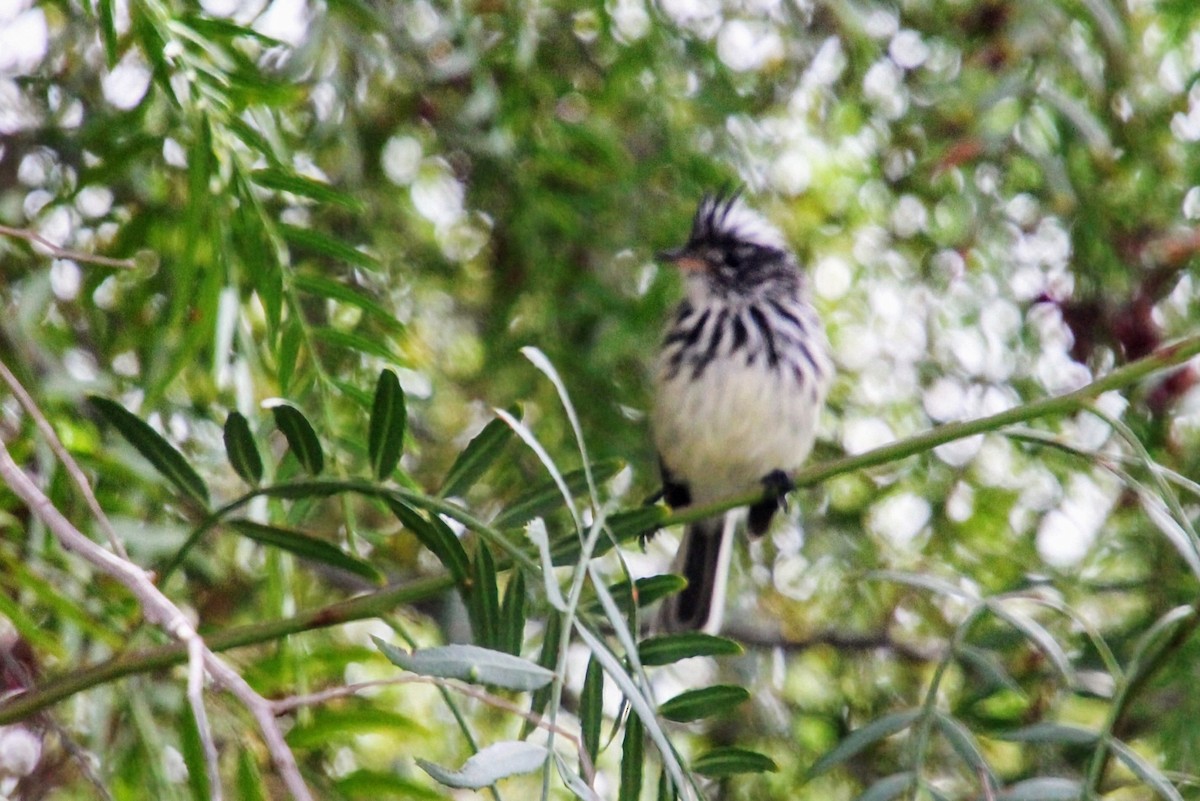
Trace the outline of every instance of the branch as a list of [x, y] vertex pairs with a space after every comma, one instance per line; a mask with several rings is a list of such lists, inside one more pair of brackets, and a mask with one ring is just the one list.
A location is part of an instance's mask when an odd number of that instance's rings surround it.
[[[1163, 347], [1143, 358], [1123, 366], [1079, 389], [1064, 395], [1033, 401], [987, 417], [942, 425], [903, 440], [887, 444], [864, 453], [840, 458], [807, 467], [795, 475], [793, 482], [797, 488], [815, 485], [836, 476], [888, 463], [931, 450], [946, 443], [995, 430], [1007, 426], [1045, 417], [1066, 414], [1076, 411], [1101, 394], [1130, 386], [1159, 371], [1179, 365], [1200, 353], [1200, 336], [1192, 336]], [[757, 490], [701, 506], [687, 507], [668, 515], [658, 524], [662, 527], [693, 522], [717, 516], [735, 508], [751, 505], [764, 499], [763, 493]]]
[[766, 649], [780, 649], [789, 653], [796, 653], [820, 646], [828, 646], [838, 650], [851, 652], [890, 651], [898, 659], [912, 663], [925, 663], [937, 661], [944, 656], [941, 652], [922, 648], [895, 640], [886, 630], [873, 633], [851, 633], [832, 630], [822, 631], [800, 639], [791, 639], [776, 628], [761, 627], [748, 624], [723, 628], [721, 634], [747, 646]]
[[[12, 490], [46, 526], [65, 550], [75, 553], [97, 569], [116, 580], [128, 589], [138, 601], [147, 620], [161, 627], [203, 663], [203, 667], [218, 682], [225, 685], [250, 711], [258, 722], [277, 770], [293, 797], [301, 801], [312, 801], [312, 797], [300, 774], [293, 754], [285, 742], [268, 702], [260, 696], [231, 668], [219, 659], [204, 643], [180, 609], [161, 593], [142, 569], [106, 550], [84, 535], [66, 519], [12, 458], [6, 446], [0, 441], [0, 475]], [[196, 721], [203, 738], [206, 722], [201, 711]], [[214, 799], [220, 797], [220, 784], [213, 784]]]
[[30, 416], [52, 450], [59, 459], [67, 473], [76, 485], [93, 515], [104, 531], [115, 553], [125, 559], [129, 559], [124, 547], [95, 496], [82, 469], [69, 453], [53, 428], [32, 397], [4, 362], [0, 359], [0, 377], [7, 384], [20, 404]]
[[136, 259], [116, 259], [62, 248], [34, 231], [27, 229], [21, 229], [0, 225], [0, 235], [8, 236], [25, 240], [45, 248], [53, 258], [70, 260], [82, 263], [89, 263], [102, 266], [133, 270], [138, 266]]
[[[214, 632], [206, 637], [207, 647], [215, 652], [278, 640], [288, 635], [340, 625], [348, 622], [381, 616], [400, 606], [433, 597], [453, 586], [453, 578], [446, 573], [304, 612], [292, 617]], [[160, 670], [187, 662], [188, 655], [185, 644], [174, 643], [126, 654], [58, 676], [34, 690], [6, 699], [0, 704], [0, 725], [21, 720], [75, 694], [128, 676]]]

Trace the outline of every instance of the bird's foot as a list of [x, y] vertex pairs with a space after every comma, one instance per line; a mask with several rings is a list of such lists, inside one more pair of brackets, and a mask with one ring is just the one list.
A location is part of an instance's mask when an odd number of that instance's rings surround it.
[[796, 487], [791, 479], [784, 471], [776, 469], [768, 473], [760, 480], [764, 490], [764, 499], [750, 506], [749, 511], [748, 527], [752, 535], [762, 535], [767, 531], [772, 517], [777, 510], [782, 510], [786, 512], [788, 508], [786, 495]]

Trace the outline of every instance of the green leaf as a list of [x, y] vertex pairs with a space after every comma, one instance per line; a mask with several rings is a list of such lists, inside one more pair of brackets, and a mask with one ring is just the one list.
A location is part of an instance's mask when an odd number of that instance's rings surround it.
[[[562, 617], [558, 615], [550, 615], [546, 621], [541, 648], [538, 659], [538, 665], [552, 672], [557, 663], [558, 653], [561, 644], [562, 630]], [[541, 715], [545, 708], [552, 694], [552, 687], [548, 685], [539, 689], [533, 693], [530, 704], [530, 712], [534, 715]], [[534, 725], [532, 719], [527, 718], [522, 726], [521, 737], [526, 737], [533, 731]]]
[[371, 271], [378, 269], [379, 265], [375, 257], [331, 236], [315, 230], [286, 224], [279, 224], [279, 230], [285, 241], [293, 247], [314, 252], [336, 262], [355, 266]]
[[698, 632], [685, 632], [675, 634], [655, 636], [644, 639], [639, 644], [638, 650], [641, 661], [645, 666], [659, 666], [673, 663], [686, 658], [701, 656], [739, 655], [745, 651], [740, 644], [732, 640]]
[[983, 754], [973, 734], [959, 721], [941, 712], [936, 712], [934, 718], [934, 722], [939, 730], [962, 760], [966, 763], [971, 773], [978, 777], [986, 777], [994, 787], [997, 782], [995, 775]]
[[224, 428], [223, 439], [229, 461], [236, 473], [249, 484], [256, 486], [262, 480], [263, 466], [259, 452], [246, 418], [236, 410], [228, 415]]
[[513, 655], [520, 655], [523, 643], [526, 617], [526, 584], [524, 574], [521, 570], [514, 570], [506, 588], [499, 615], [499, 636], [498, 647]]
[[454, 578], [456, 583], [461, 584], [466, 580], [470, 569], [470, 561], [460, 540], [440, 518], [435, 515], [428, 519], [419, 512], [397, 500], [389, 497], [385, 501], [393, 513], [408, 530], [412, 532], [425, 547], [431, 551]]
[[366, 295], [351, 286], [320, 275], [305, 273], [292, 275], [291, 281], [294, 288], [302, 292], [354, 306], [369, 314], [389, 330], [393, 332], [403, 331], [404, 327], [397, 319], [393, 313]]
[[391, 370], [383, 369], [377, 382], [369, 425], [368, 442], [369, 456], [375, 476], [381, 481], [387, 478], [395, 468], [401, 456], [406, 425], [406, 411], [404, 394], [396, 374]]
[[660, 771], [656, 798], [659, 801], [677, 801], [678, 797], [678, 793], [669, 780], [668, 772], [665, 769]]
[[287, 732], [286, 741], [294, 748], [307, 748], [324, 747], [337, 743], [351, 742], [360, 735], [373, 734], [424, 738], [430, 736], [430, 732], [417, 720], [389, 709], [385, 709], [353, 699], [353, 703], [343, 706], [325, 706], [312, 709], [304, 718], [304, 722], [293, 727]]
[[603, 689], [604, 683], [602, 667], [595, 658], [590, 658], [586, 670], [579, 703], [579, 715], [583, 748], [591, 761], [592, 765], [596, 764], [599, 753], [603, 719]]
[[[659, 574], [638, 579], [634, 582], [638, 609], [645, 609], [659, 600], [682, 590], [686, 585], [686, 579], [674, 574]], [[613, 583], [607, 589], [617, 602], [619, 608], [628, 615], [632, 613], [632, 600], [629, 581], [625, 580]], [[589, 605], [589, 611], [597, 611], [601, 608], [598, 600]]]
[[1046, 655], [1066, 680], [1073, 681], [1074, 675], [1070, 660], [1065, 651], [1050, 632], [1038, 622], [1027, 614], [1011, 605], [1004, 604], [1002, 599], [987, 599], [988, 608], [995, 614], [1018, 630]]
[[471, 577], [466, 591], [468, 612], [471, 619], [476, 641], [490, 648], [499, 648], [499, 607], [497, 579], [494, 561], [489, 550], [483, 542], [478, 541], [475, 556], [471, 566]]
[[347, 350], [355, 353], [369, 355], [391, 363], [399, 363], [403, 361], [387, 346], [386, 341], [346, 331], [342, 331], [326, 327], [313, 329], [312, 334], [314, 339], [330, 346]]
[[254, 752], [250, 749], [238, 749], [238, 762], [236, 778], [236, 797], [242, 801], [268, 801], [268, 792], [266, 786], [258, 766]]
[[688, 722], [719, 715], [749, 699], [750, 693], [746, 688], [735, 685], [717, 685], [683, 692], [660, 705], [660, 713], [667, 719], [678, 722]]
[[1120, 760], [1133, 773], [1150, 787], [1161, 797], [1167, 801], [1184, 801], [1179, 791], [1164, 774], [1148, 762], [1128, 745], [1122, 741], [1113, 739], [1109, 744]]
[[[519, 528], [535, 517], [543, 517], [563, 507], [565, 502], [553, 481], [547, 481], [538, 485], [518, 498], [494, 519], [493, 526], [499, 529], [508, 529]], [[602, 482], [613, 476], [623, 468], [624, 464], [621, 460], [603, 460], [592, 464], [592, 472], [596, 482]], [[569, 490], [576, 496], [583, 494], [587, 489], [586, 473], [581, 468], [564, 474], [563, 478]]]
[[1041, 722], [1018, 729], [990, 734], [992, 738], [1006, 741], [1036, 743], [1048, 743], [1082, 745], [1091, 745], [1099, 739], [1098, 733], [1092, 730], [1076, 726], [1049, 722]]
[[876, 781], [859, 797], [856, 801], [889, 801], [902, 795], [913, 785], [914, 775], [910, 770], [886, 776]]
[[290, 390], [293, 376], [298, 363], [300, 346], [303, 338], [303, 330], [297, 321], [290, 318], [281, 331], [279, 345], [276, 353], [277, 365], [277, 376], [281, 390], [285, 392]]
[[114, 8], [114, 0], [98, 0], [97, 9], [105, 52], [106, 64], [110, 70], [117, 64], [118, 56], [118, 35], [116, 31]]
[[473, 438], [458, 456], [449, 471], [438, 494], [439, 497], [462, 497], [498, 458], [513, 435], [512, 429], [502, 420], [493, 419]]
[[778, 766], [770, 757], [755, 751], [734, 747], [722, 747], [706, 752], [691, 762], [691, 766], [694, 771], [710, 777], [720, 777], [745, 773], [777, 772]]
[[205, 801], [211, 798], [210, 785], [203, 746], [195, 717], [190, 706], [186, 706], [182, 714], [183, 718], [180, 722], [179, 730], [180, 740], [180, 751], [187, 769], [187, 782], [191, 797], [197, 801]]
[[921, 714], [921, 709], [910, 709], [885, 715], [854, 731], [812, 765], [808, 773], [809, 778], [817, 776], [842, 763], [878, 742], [910, 726]]
[[995, 797], [997, 801], [1075, 801], [1080, 798], [1082, 787], [1078, 780], [1054, 777], [1042, 777], [1019, 782], [997, 793]]
[[206, 507], [209, 502], [209, 493], [206, 485], [180, 452], [169, 443], [149, 425], [117, 403], [106, 398], [93, 395], [88, 398], [95, 409], [144, 457], [166, 478], [191, 499]]
[[627, 719], [625, 725], [625, 735], [623, 739], [618, 796], [618, 801], [636, 801], [640, 798], [643, 781], [644, 759], [644, 734], [641, 719], [631, 714]]
[[275, 168], [268, 168], [253, 171], [250, 175], [250, 179], [259, 186], [280, 191], [284, 191], [322, 203], [338, 205], [356, 213], [362, 213], [365, 209], [364, 204], [357, 199], [341, 192], [329, 185], [297, 174], [287, 170]]
[[339, 794], [334, 797], [357, 801], [364, 799], [377, 799], [381, 801], [394, 799], [406, 801], [446, 801], [443, 793], [429, 788], [422, 781], [397, 774], [392, 770], [376, 770], [360, 769], [351, 772], [335, 780], [334, 784]]
[[324, 455], [315, 431], [309, 422], [299, 410], [289, 404], [281, 403], [271, 408], [277, 426], [287, 441], [291, 450], [303, 468], [310, 474], [316, 476], [322, 472], [324, 465]]
[[343, 487], [331, 482], [300, 482], [294, 483], [278, 484], [260, 489], [259, 494], [269, 497], [280, 498], [288, 500], [298, 500], [329, 497], [338, 494], [343, 491]]
[[1022, 692], [1020, 686], [1008, 673], [998, 660], [993, 652], [976, 647], [960, 643], [954, 647], [954, 654], [967, 666], [979, 674], [987, 682], [981, 686], [976, 684], [978, 689], [986, 689], [1003, 688], [1018, 693]]
[[419, 758], [415, 760], [418, 765], [438, 782], [448, 787], [477, 790], [488, 786], [503, 778], [534, 771], [542, 767], [550, 752], [543, 746], [523, 741], [505, 741], [486, 747], [468, 759], [459, 770], [453, 771]]
[[234, 519], [226, 522], [232, 529], [241, 535], [257, 542], [279, 548], [307, 560], [331, 566], [362, 577], [376, 584], [382, 584], [383, 576], [373, 565], [346, 553], [328, 541], [294, 530], [259, 523], [244, 519]]
[[502, 652], [473, 645], [453, 645], [417, 650], [410, 653], [373, 637], [376, 644], [392, 663], [405, 670], [422, 675], [456, 679], [473, 683], [491, 685], [517, 691], [534, 691], [554, 679], [554, 672], [525, 659]]

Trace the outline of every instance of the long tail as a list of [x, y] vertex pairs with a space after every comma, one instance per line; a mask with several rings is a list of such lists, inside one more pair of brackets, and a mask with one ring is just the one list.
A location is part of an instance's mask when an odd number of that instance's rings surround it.
[[705, 520], [689, 525], [685, 531], [672, 570], [687, 579], [688, 584], [681, 592], [665, 600], [659, 615], [659, 628], [668, 632], [695, 630], [715, 634], [721, 627], [725, 602], [725, 594], [734, 528], [732, 516]]

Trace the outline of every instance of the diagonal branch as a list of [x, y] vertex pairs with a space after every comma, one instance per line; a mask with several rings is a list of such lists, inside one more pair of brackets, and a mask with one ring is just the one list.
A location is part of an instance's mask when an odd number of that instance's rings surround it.
[[0, 360], [0, 377], [9, 387], [20, 404], [30, 416], [80, 492], [93, 516], [104, 531], [115, 553], [122, 558], [129, 558], [112, 525], [95, 496], [82, 469], [70, 454], [47, 419], [30, 394], [2, 360]]
[[[1159, 371], [1180, 365], [1200, 353], [1200, 336], [1192, 336], [1166, 346], [1143, 358], [1123, 366], [1070, 393], [1029, 402], [987, 417], [942, 425], [908, 438], [879, 447], [861, 454], [839, 458], [804, 468], [794, 478], [795, 487], [812, 486], [835, 476], [894, 462], [913, 455], [926, 452], [946, 443], [1036, 419], [1075, 412], [1102, 393], [1128, 387]], [[658, 524], [662, 527], [693, 522], [716, 516], [735, 508], [751, 505], [765, 499], [761, 491], [753, 491], [705, 505], [684, 508], [667, 516]]]
[[[108, 551], [87, 537], [65, 518], [36, 484], [14, 461], [5, 445], [0, 441], [0, 476], [12, 490], [47, 527], [64, 549], [74, 553], [127, 588], [138, 601], [147, 620], [159, 626], [190, 650], [216, 682], [222, 684], [246, 706], [258, 722], [278, 773], [297, 801], [312, 801], [312, 796], [300, 775], [297, 763], [277, 724], [270, 703], [256, 693], [239, 674], [222, 661], [208, 648], [185, 616], [151, 581], [147, 573], [134, 564]], [[205, 727], [203, 712], [197, 712], [197, 724], [203, 734]], [[213, 783], [214, 798], [220, 798], [219, 784]]]

